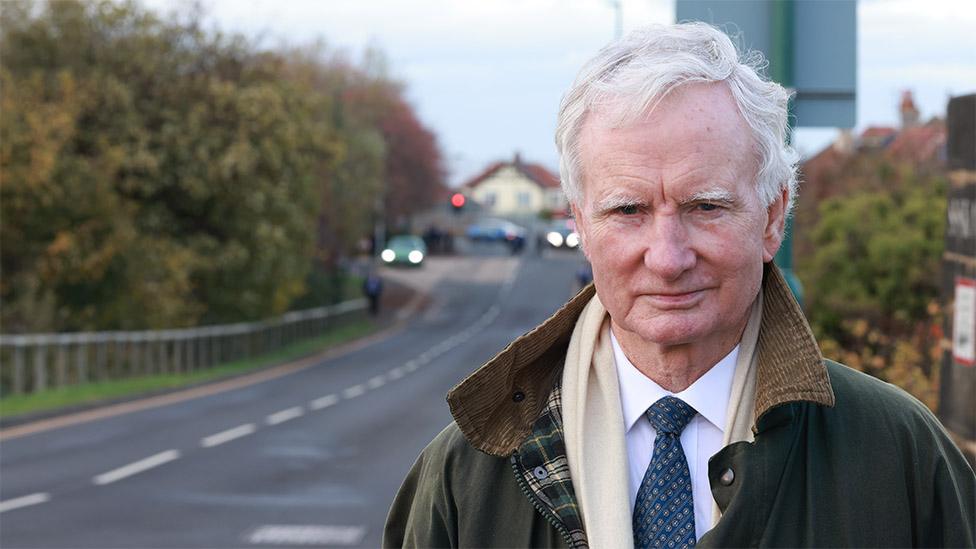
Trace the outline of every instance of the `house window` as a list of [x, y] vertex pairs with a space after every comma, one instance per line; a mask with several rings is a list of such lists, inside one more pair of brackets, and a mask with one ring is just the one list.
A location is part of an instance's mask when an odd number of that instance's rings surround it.
[[526, 209], [530, 206], [531, 200], [531, 195], [527, 192], [519, 192], [517, 196], [517, 202], [520, 209]]
[[488, 193], [484, 195], [483, 202], [486, 206], [491, 207], [495, 206], [496, 200], [496, 193]]

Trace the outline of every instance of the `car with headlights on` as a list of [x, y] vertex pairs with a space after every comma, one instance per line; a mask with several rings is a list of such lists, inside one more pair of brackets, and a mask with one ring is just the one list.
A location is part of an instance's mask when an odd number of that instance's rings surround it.
[[544, 239], [546, 244], [553, 248], [560, 249], [578, 249], [580, 242], [580, 237], [576, 230], [575, 223], [572, 219], [562, 219], [551, 222], [544, 230]]
[[392, 238], [388, 241], [387, 245], [380, 254], [381, 260], [388, 265], [395, 265], [420, 266], [424, 260], [427, 254], [427, 249], [425, 243], [420, 237], [412, 235], [399, 235]]

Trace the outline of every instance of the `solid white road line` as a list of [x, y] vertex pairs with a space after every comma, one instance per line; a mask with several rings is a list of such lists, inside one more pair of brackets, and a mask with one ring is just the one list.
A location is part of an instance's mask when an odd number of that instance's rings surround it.
[[409, 360], [404, 366], [405, 369], [409, 372], [413, 372], [415, 371], [419, 368], [420, 364], [415, 360]]
[[380, 376], [376, 376], [370, 379], [367, 383], [368, 389], [375, 389], [383, 386], [386, 382], [385, 376], [381, 375]]
[[202, 438], [200, 442], [201, 446], [207, 448], [216, 446], [244, 436], [252, 434], [256, 431], [256, 426], [252, 423], [248, 423]]
[[4, 501], [0, 501], [0, 513], [24, 507], [44, 503], [50, 500], [49, 494], [45, 493], [37, 493], [29, 495]]
[[309, 402], [310, 409], [315, 410], [320, 410], [336, 404], [339, 402], [339, 398], [336, 394], [331, 394], [313, 400]]
[[366, 391], [366, 387], [362, 384], [358, 384], [343, 390], [343, 397], [347, 399], [351, 399], [363, 395]]
[[388, 377], [392, 380], [396, 380], [402, 378], [405, 374], [403, 367], [395, 367], [388, 372]]
[[301, 416], [305, 413], [301, 406], [295, 406], [269, 415], [266, 419], [267, 425], [276, 425]]
[[172, 449], [154, 455], [96, 476], [92, 479], [95, 485], [105, 485], [148, 470], [179, 458], [181, 453], [178, 450]]

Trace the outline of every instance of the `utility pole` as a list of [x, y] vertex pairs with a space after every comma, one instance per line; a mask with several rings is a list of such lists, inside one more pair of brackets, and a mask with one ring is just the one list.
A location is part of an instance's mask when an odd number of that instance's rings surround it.
[[374, 203], [374, 216], [373, 239], [374, 243], [372, 252], [371, 262], [375, 262], [378, 256], [378, 251], [383, 249], [386, 243], [385, 206], [385, 197], [386, 185], [385, 178], [382, 187]]
[[[794, 10], [793, 0], [784, 0], [771, 3], [771, 28], [772, 47], [769, 53], [773, 61], [770, 65], [772, 79], [794, 92], [794, 69], [793, 65], [794, 49]], [[803, 306], [803, 292], [802, 285], [794, 271], [793, 244], [793, 217], [791, 213], [786, 220], [784, 240], [774, 259], [775, 264], [779, 266], [786, 280], [798, 302]], [[788, 118], [787, 141], [792, 141], [795, 102], [791, 96], [788, 106]]]
[[608, 4], [613, 8], [615, 13], [614, 36], [615, 40], [621, 38], [623, 30], [622, 27], [622, 0], [608, 0]]

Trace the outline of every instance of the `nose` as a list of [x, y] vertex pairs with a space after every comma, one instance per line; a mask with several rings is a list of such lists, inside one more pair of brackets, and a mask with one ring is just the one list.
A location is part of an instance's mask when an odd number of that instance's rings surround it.
[[648, 232], [646, 246], [643, 257], [645, 266], [662, 280], [669, 281], [677, 280], [681, 275], [695, 266], [697, 257], [691, 245], [688, 229], [684, 226], [679, 216], [675, 215], [657, 215], [653, 220]]

